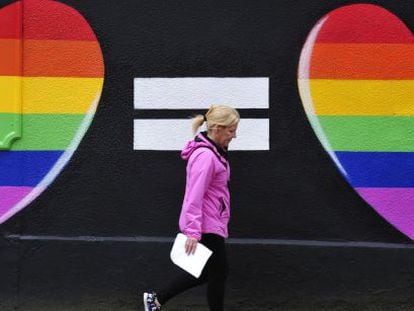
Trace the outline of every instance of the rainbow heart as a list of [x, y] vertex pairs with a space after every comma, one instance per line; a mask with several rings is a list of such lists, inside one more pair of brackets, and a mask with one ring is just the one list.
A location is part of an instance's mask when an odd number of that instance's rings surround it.
[[389, 222], [410, 238], [414, 239], [414, 129], [414, 37], [405, 24], [390, 12], [376, 5], [358, 4], [341, 7], [331, 12], [318, 21], [310, 33], [303, 48], [298, 69], [298, 86], [303, 105], [309, 120], [318, 138], [343, 175], [358, 194]]
[[4, 7], [0, 11], [0, 203], [0, 224], [25, 207], [44, 191], [62, 170], [75, 151], [93, 119], [102, 90], [104, 71], [103, 58], [99, 43], [87, 21], [74, 9], [58, 2], [47, 0], [25, 0], [16, 2]]

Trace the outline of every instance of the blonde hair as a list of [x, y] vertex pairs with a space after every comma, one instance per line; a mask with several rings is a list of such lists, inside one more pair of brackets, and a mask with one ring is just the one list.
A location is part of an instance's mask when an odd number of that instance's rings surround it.
[[240, 116], [237, 110], [231, 107], [224, 105], [212, 105], [204, 116], [200, 114], [195, 116], [192, 120], [192, 126], [193, 134], [197, 134], [198, 130], [203, 124], [205, 121], [207, 124], [207, 130], [208, 130], [216, 126], [230, 127], [238, 123], [240, 119]]

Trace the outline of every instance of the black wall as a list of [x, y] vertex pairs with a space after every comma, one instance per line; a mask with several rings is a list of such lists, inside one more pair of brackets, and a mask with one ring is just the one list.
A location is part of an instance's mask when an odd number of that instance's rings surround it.
[[[88, 20], [100, 41], [105, 61], [105, 80], [100, 105], [92, 125], [70, 163], [47, 191], [25, 210], [3, 225], [2, 229], [9, 233], [63, 235], [170, 235], [174, 232], [183, 194], [185, 164], [176, 152], [134, 151], [132, 146], [133, 138], [133, 119], [140, 116], [133, 108], [133, 77], [270, 77], [270, 151], [258, 152], [235, 152], [231, 154], [232, 172], [233, 216], [231, 231], [233, 237], [290, 238], [298, 239], [407, 241], [402, 236], [382, 220], [368, 205], [363, 202], [343, 179], [321, 146], [308, 123], [299, 98], [296, 80], [299, 55], [307, 35], [319, 18], [330, 11], [353, 1], [97, 1], [62, 1], [77, 9]], [[412, 29], [414, 8], [410, 1], [376, 1], [397, 15]]]

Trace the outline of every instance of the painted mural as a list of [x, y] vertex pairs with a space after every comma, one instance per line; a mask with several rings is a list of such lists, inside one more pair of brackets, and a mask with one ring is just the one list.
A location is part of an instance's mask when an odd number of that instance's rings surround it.
[[94, 33], [84, 18], [74, 9], [58, 2], [46, 0], [26, 0], [15, 2], [2, 8], [0, 12], [0, 122], [0, 140], [1, 144], [0, 157], [0, 224], [25, 207], [44, 191], [61, 171], [72, 156], [93, 119], [99, 100], [103, 84], [104, 69], [101, 48]]
[[[0, 0], [0, 310], [124, 310], [137, 308], [137, 293], [167, 277], [163, 268], [172, 264], [169, 256], [185, 190], [186, 162], [180, 158], [180, 150], [192, 136], [190, 117], [215, 104], [227, 104], [239, 109], [242, 120], [229, 154], [231, 169], [232, 216], [228, 243], [231, 268], [228, 290], [229, 310], [303, 309], [404, 310], [414, 305], [412, 292], [414, 221], [414, 146], [413, 142], [414, 6], [405, 0], [377, 0], [355, 6], [355, 1], [262, 0], [258, 1], [124, 0]], [[190, 310], [204, 299], [204, 294], [195, 292], [183, 298]]]
[[[210, 77], [206, 78], [198, 77], [189, 77], [185, 78], [134, 78], [134, 108], [138, 111], [137, 116], [146, 110], [156, 109], [157, 111], [180, 110], [188, 116], [194, 115], [194, 111], [201, 110], [206, 110], [214, 103], [226, 104], [238, 109], [263, 109], [264, 112], [268, 112], [269, 104], [269, 79], [264, 77], [258, 78], [234, 78], [228, 77], [222, 78]], [[146, 119], [138, 118], [134, 120], [134, 150], [182, 150], [184, 144], [194, 136], [191, 130], [191, 121], [188, 117], [184, 119], [174, 118], [165, 119], [160, 118], [152, 119]], [[239, 135], [231, 145], [230, 150], [269, 150], [269, 118], [249, 118], [243, 117], [238, 128]], [[173, 136], [164, 135], [170, 131], [174, 132]], [[251, 131], [252, 127], [256, 131]]]
[[[298, 75], [299, 90], [306, 113], [320, 141], [353, 188], [386, 219], [410, 238], [414, 238], [414, 215], [410, 206], [414, 202], [412, 124], [412, 114], [414, 63], [414, 40], [411, 31], [392, 13], [376, 5], [360, 4], [341, 7], [323, 17], [315, 26], [309, 35], [301, 54]], [[0, 109], [0, 223], [4, 222], [31, 202], [50, 185], [72, 156], [94, 116], [102, 91], [104, 70], [102, 53], [95, 34], [85, 19], [74, 9], [59, 2], [48, 0], [23, 0], [3, 7], [0, 12], [0, 86], [2, 95]], [[147, 78], [135, 77], [134, 82], [134, 107], [138, 112], [133, 122], [133, 150], [179, 150], [190, 135], [188, 120], [173, 118], [140, 118], [139, 113], [147, 110], [172, 110], [191, 111], [208, 108], [209, 103], [222, 102], [240, 109], [269, 109], [269, 77], [249, 78], [198, 77], [186, 78]], [[243, 118], [240, 129], [240, 138], [234, 142], [234, 150], [270, 150], [270, 134], [269, 118]], [[168, 129], [172, 129], [178, 134], [163, 141]], [[255, 127], [254, 134], [248, 131]]]
[[412, 135], [414, 123], [414, 36], [404, 23], [395, 15], [381, 7], [367, 4], [358, 4], [342, 7], [331, 12], [319, 20], [309, 35], [301, 55], [298, 74], [299, 78], [298, 82], [302, 102], [309, 120], [320, 141], [346, 179], [362, 198], [368, 202], [385, 219], [410, 238], [414, 240], [414, 140]]

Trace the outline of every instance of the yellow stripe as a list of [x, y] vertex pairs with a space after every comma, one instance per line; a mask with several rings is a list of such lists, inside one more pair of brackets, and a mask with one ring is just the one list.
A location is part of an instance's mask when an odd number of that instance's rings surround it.
[[0, 113], [20, 113], [12, 103], [14, 96], [12, 90], [16, 88], [21, 81], [23, 82], [22, 87], [23, 96], [22, 113], [70, 113], [78, 114], [87, 112], [95, 98], [100, 95], [103, 83], [103, 78], [78, 78], [44, 77], [26, 77], [0, 76]]
[[[21, 113], [21, 78], [16, 76], [4, 77], [0, 76], [0, 113], [3, 112], [13, 111], [15, 113]], [[7, 83], [2, 83], [3, 80], [7, 81]]]
[[414, 80], [342, 80], [314, 79], [310, 80], [300, 79], [299, 83], [302, 100], [308, 112], [314, 113], [318, 115], [343, 115], [366, 116], [370, 115], [385, 116], [410, 116], [414, 115]]

